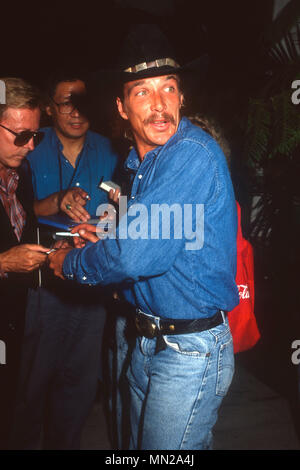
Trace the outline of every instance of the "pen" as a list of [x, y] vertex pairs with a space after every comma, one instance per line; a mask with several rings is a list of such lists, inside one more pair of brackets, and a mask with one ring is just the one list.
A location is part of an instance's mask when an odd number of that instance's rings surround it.
[[69, 237], [78, 237], [80, 236], [79, 233], [63, 232], [56, 232], [55, 234], [56, 236]]
[[48, 255], [53, 252], [57, 251], [57, 249], [55, 248], [54, 248], [50, 249], [50, 250], [46, 252], [46, 255]]

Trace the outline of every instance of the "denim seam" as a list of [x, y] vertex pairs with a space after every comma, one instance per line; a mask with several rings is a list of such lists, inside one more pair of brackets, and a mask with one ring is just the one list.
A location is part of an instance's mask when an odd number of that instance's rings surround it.
[[[219, 350], [218, 355], [218, 362], [217, 375], [216, 388], [215, 392], [217, 396], [221, 397], [225, 396], [230, 385], [228, 386], [226, 391], [223, 391], [221, 386], [220, 388], [221, 377], [221, 373], [224, 368], [225, 367], [222, 367], [223, 362], [222, 360], [223, 352], [227, 346], [228, 347], [232, 342], [232, 338], [226, 343], [222, 344]], [[233, 367], [229, 367], [232, 371], [233, 373]]]
[[197, 290], [195, 271], [196, 273], [195, 266], [195, 265], [198, 261], [195, 256], [193, 256], [194, 251], [192, 250], [193, 251], [188, 251], [187, 254], [186, 259], [187, 257], [187, 263], [190, 270], [190, 279], [192, 282], [191, 290], [196, 294], [196, 288]]
[[[221, 186], [220, 182], [219, 173], [216, 165], [215, 164], [213, 157], [213, 152], [212, 152], [207, 144], [199, 141], [199, 140], [191, 138], [192, 137], [182, 137], [182, 139], [175, 142], [170, 143], [170, 146], [173, 145], [181, 144], [183, 142], [190, 142], [199, 146], [206, 151], [207, 155], [214, 170], [214, 173], [216, 185], [216, 193], [211, 201], [207, 203], [206, 204], [207, 207], [211, 207], [216, 201], [218, 197], [221, 192]], [[161, 148], [160, 154], [163, 155], [164, 153], [169, 151], [169, 146], [165, 146], [162, 150]]]
[[200, 384], [196, 399], [195, 400], [193, 407], [191, 411], [190, 416], [186, 425], [185, 432], [184, 430], [182, 441], [181, 441], [179, 450], [182, 450], [184, 445], [187, 441], [187, 438], [190, 432], [190, 429], [192, 425], [193, 419], [194, 418], [196, 414], [195, 410], [203, 394], [202, 392], [207, 381], [207, 376], [211, 363], [211, 356], [209, 356], [208, 359], [204, 374], [203, 373], [203, 378]]
[[[224, 329], [224, 330], [217, 334], [213, 332], [213, 330], [218, 327], [216, 327], [209, 330], [208, 330], [211, 335], [215, 338], [217, 342], [229, 333], [230, 333], [230, 328], [228, 324], [226, 322], [225, 326], [228, 327]], [[223, 322], [222, 325], [224, 325]]]

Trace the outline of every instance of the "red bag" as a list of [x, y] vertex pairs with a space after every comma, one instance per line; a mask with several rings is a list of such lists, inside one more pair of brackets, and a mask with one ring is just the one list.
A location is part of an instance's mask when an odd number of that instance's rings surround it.
[[232, 311], [228, 312], [228, 320], [233, 339], [234, 353], [236, 353], [250, 349], [256, 344], [260, 336], [254, 312], [254, 266], [253, 249], [251, 245], [243, 236], [241, 226], [241, 209], [237, 202], [238, 220], [237, 247], [237, 264], [236, 283], [238, 287], [240, 299], [239, 303]]

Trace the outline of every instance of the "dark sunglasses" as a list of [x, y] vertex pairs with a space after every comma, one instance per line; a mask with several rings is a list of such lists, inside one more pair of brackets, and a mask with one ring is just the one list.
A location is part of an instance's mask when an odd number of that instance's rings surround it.
[[17, 133], [8, 128], [3, 125], [0, 124], [1, 127], [5, 129], [11, 133], [15, 136], [14, 145], [20, 147], [24, 146], [25, 145], [33, 138], [35, 147], [41, 142], [44, 136], [44, 133], [39, 131], [35, 132], [36, 131], [30, 131], [28, 130]]

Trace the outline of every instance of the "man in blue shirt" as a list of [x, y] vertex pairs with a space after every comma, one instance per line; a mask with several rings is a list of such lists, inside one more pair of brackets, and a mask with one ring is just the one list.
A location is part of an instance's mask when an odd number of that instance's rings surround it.
[[50, 99], [46, 111], [53, 121], [53, 127], [44, 128], [44, 139], [40, 146], [28, 156], [33, 175], [33, 183], [36, 197], [35, 206], [35, 213], [39, 216], [56, 214], [60, 209], [76, 221], [85, 221], [96, 215], [98, 205], [107, 201], [107, 194], [98, 188], [99, 179], [110, 180], [116, 168], [117, 158], [108, 139], [96, 133], [89, 130], [89, 122], [85, 116], [78, 111], [71, 101], [72, 95], [79, 95], [85, 93], [85, 85], [83, 81], [78, 79], [62, 78], [56, 80], [56, 86], [54, 90], [49, 86]]
[[125, 164], [134, 175], [127, 211], [122, 210], [123, 200], [120, 200], [120, 220], [117, 229], [105, 239], [99, 240], [87, 225], [83, 225], [86, 240], [93, 241], [80, 250], [62, 249], [50, 256], [50, 266], [58, 277], [75, 280], [83, 284], [98, 285], [119, 284], [127, 301], [136, 307], [136, 343], [127, 375], [130, 391], [131, 449], [186, 449], [191, 450], [211, 448], [212, 431], [220, 404], [230, 385], [234, 368], [232, 339], [225, 312], [233, 309], [238, 303], [238, 291], [235, 283], [237, 218], [235, 198], [225, 157], [217, 143], [205, 132], [180, 116], [183, 99], [179, 78], [180, 69], [163, 35], [150, 25], [140, 25], [129, 37], [120, 60], [122, 88], [117, 99], [118, 110], [122, 118], [130, 124], [135, 144]]
[[[42, 428], [44, 439], [43, 448], [54, 449], [78, 449], [83, 425], [95, 398], [98, 379], [101, 372], [101, 357], [102, 337], [106, 314], [104, 306], [104, 294], [100, 288], [87, 289], [74, 283], [64, 283], [43, 271], [42, 276], [42, 287], [30, 293], [23, 353], [19, 403], [16, 417], [12, 442], [13, 447], [21, 449], [38, 448]], [[108, 139], [90, 130], [88, 118], [78, 110], [71, 100], [74, 95], [79, 96], [85, 94], [85, 83], [77, 77], [63, 76], [53, 80], [49, 89], [49, 101], [46, 110], [53, 121], [53, 127], [43, 128], [44, 140], [28, 157], [32, 172], [32, 178], [35, 197], [34, 208], [36, 216], [47, 216], [56, 214], [60, 211], [77, 221], [84, 221], [96, 216], [97, 206], [108, 201], [106, 193], [98, 188], [99, 179], [112, 180], [117, 164], [117, 158]]]

